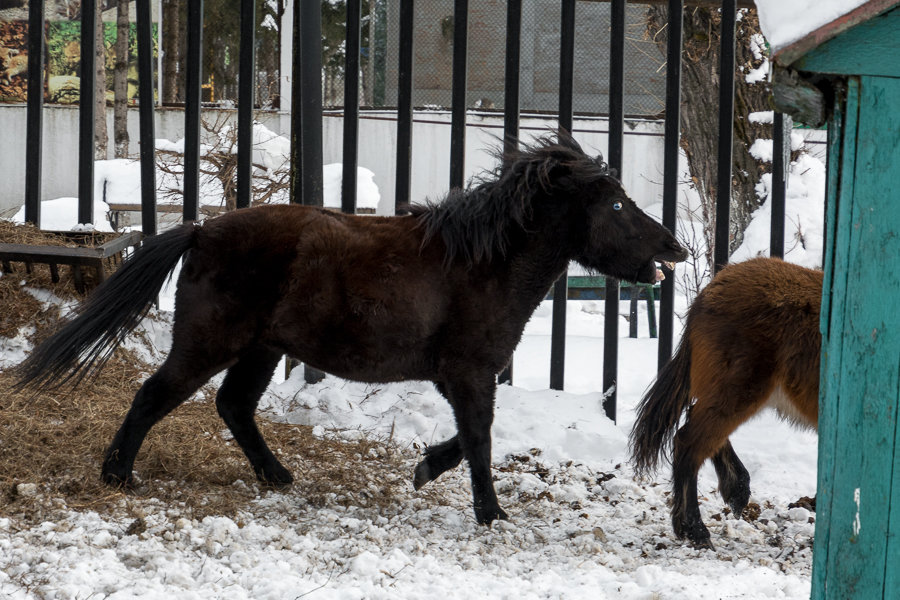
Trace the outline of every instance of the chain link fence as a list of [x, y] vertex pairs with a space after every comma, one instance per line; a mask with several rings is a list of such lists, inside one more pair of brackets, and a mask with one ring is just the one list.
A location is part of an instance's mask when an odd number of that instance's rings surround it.
[[[524, 0], [522, 21], [520, 109], [524, 112], [554, 112], [558, 109], [560, 28], [560, 2], [556, 0]], [[453, 0], [430, 0], [416, 4], [414, 24], [413, 104], [417, 107], [450, 108], [453, 38]], [[504, 80], [506, 25], [506, 0], [482, 0], [470, 4], [468, 22], [467, 106], [475, 109], [503, 111], [504, 106]], [[577, 114], [607, 114], [608, 108], [610, 5], [606, 2], [584, 0], [577, 3], [574, 84], [574, 109]], [[361, 103], [371, 107], [391, 107], [396, 105], [398, 52], [399, 0], [372, 0], [363, 3]], [[628, 116], [656, 117], [664, 108], [665, 58], [646, 30], [646, 5], [628, 4], [626, 13], [625, 110]], [[331, 69], [325, 66], [325, 106], [340, 107], [343, 101], [343, 75], [339, 66]], [[343, 20], [344, 15], [338, 10], [333, 18]], [[342, 44], [336, 39], [333, 47], [340, 48]]]

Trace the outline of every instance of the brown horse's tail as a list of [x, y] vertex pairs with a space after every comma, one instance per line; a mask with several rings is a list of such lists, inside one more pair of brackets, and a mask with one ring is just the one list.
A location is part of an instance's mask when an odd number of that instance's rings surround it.
[[645, 394], [637, 408], [637, 419], [632, 430], [629, 443], [630, 459], [636, 474], [640, 476], [650, 474], [657, 469], [661, 456], [670, 449], [675, 432], [682, 414], [689, 408], [691, 400], [690, 385], [691, 347], [686, 333], [675, 354], [658, 374], [655, 382]]
[[163, 285], [182, 257], [193, 246], [197, 227], [193, 224], [184, 224], [165, 233], [145, 239], [141, 247], [112, 276], [99, 286], [64, 327], [35, 348], [30, 355], [17, 369], [18, 380], [17, 387], [55, 388], [73, 379], [76, 384], [87, 375], [97, 373], [109, 359], [112, 353], [140, 322], [158, 296]]

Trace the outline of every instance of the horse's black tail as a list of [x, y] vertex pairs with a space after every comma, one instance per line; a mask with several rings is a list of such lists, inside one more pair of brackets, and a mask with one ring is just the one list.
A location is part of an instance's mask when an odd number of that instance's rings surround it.
[[690, 387], [691, 352], [689, 340], [686, 333], [676, 353], [659, 373], [655, 382], [645, 394], [637, 409], [637, 418], [631, 433], [629, 446], [631, 462], [637, 475], [641, 476], [655, 472], [661, 457], [670, 447], [681, 416], [689, 407], [691, 402]]
[[158, 295], [166, 279], [175, 268], [179, 260], [193, 245], [196, 225], [185, 224], [162, 234], [147, 238], [133, 256], [126, 260], [120, 269], [96, 289], [88, 300], [77, 311], [75, 316], [59, 331], [37, 346], [19, 367], [17, 389], [32, 386], [39, 388], [56, 388], [73, 379], [76, 385], [86, 376], [98, 373], [125, 338], [141, 321]]

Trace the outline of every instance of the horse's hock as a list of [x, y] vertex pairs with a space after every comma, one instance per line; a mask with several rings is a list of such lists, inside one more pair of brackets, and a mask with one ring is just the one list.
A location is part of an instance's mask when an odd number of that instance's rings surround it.
[[31, 272], [35, 263], [48, 264], [53, 282], [59, 282], [59, 265], [71, 266], [74, 285], [79, 293], [84, 293], [88, 289], [85, 269], [89, 269], [95, 283], [99, 285], [106, 277], [105, 263], [121, 263], [122, 252], [128, 248], [138, 246], [143, 236], [140, 232], [132, 232], [119, 235], [90, 232], [56, 232], [42, 231], [41, 241], [47, 243], [0, 243], [0, 264], [4, 273], [15, 273], [13, 263], [18, 262], [24, 263], [27, 272]]

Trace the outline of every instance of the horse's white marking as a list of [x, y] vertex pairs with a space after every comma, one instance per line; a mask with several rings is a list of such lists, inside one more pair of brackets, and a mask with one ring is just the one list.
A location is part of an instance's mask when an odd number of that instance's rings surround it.
[[775, 409], [779, 416], [793, 424], [800, 427], [805, 428], [815, 429], [816, 425], [810, 421], [797, 407], [794, 402], [781, 385], [777, 385], [767, 400], [767, 405]]
[[854, 491], [854, 500], [856, 504], [857, 509], [853, 523], [853, 535], [858, 536], [861, 528], [860, 515], [860, 488], [856, 488]]

